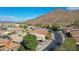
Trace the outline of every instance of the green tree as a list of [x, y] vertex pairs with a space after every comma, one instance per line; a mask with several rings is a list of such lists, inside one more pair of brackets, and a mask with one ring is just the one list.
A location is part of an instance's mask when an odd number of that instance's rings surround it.
[[37, 39], [35, 35], [29, 34], [25, 36], [24, 37], [22, 43], [23, 47], [27, 50], [35, 50], [37, 46]]
[[64, 45], [62, 45], [58, 47], [54, 50], [59, 51], [66, 51], [66, 47], [65, 49]]
[[68, 37], [60, 47], [56, 48], [56, 50], [61, 51], [76, 51], [77, 50], [76, 43], [74, 39], [70, 37]]
[[46, 39], [51, 39], [51, 33], [48, 33], [45, 38]]
[[48, 24], [44, 24], [40, 27], [45, 28], [47, 28], [47, 30], [50, 26]]
[[64, 47], [67, 49], [65, 50], [72, 51], [76, 50], [76, 44], [75, 40], [71, 37], [70, 37], [66, 39], [64, 43]]
[[72, 26], [79, 27], [79, 20], [75, 21], [70, 25]]
[[53, 31], [56, 31], [60, 29], [61, 28], [57, 25], [50, 25], [52, 26], [48, 26], [48, 30], [49, 29]]
[[36, 27], [41, 27], [43, 25], [41, 24], [35, 24]]

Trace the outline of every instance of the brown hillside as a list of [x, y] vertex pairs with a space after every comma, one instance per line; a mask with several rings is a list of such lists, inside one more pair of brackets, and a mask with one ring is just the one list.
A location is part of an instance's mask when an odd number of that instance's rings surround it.
[[47, 14], [41, 16], [32, 20], [29, 20], [24, 23], [35, 25], [36, 24], [41, 24], [39, 23], [46, 24], [52, 24], [65, 25], [72, 23], [77, 20], [79, 20], [79, 11], [78, 10], [74, 11], [65, 11], [61, 9], [57, 9], [53, 11], [52, 11]]

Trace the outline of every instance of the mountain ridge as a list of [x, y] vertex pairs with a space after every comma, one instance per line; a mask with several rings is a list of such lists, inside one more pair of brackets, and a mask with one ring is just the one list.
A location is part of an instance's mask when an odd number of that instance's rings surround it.
[[79, 20], [79, 10], [67, 11], [61, 9], [57, 9], [55, 10], [50, 12], [44, 15], [40, 15], [42, 16], [36, 18], [32, 20], [25, 21], [24, 23], [33, 25], [38, 24], [52, 24], [63, 25], [61, 26], [66, 25], [67, 25], [74, 22], [74, 21]]

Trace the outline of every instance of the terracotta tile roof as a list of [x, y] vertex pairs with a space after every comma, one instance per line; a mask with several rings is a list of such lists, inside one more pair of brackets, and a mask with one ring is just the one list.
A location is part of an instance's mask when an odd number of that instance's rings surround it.
[[0, 30], [0, 35], [2, 35], [2, 33], [6, 32], [4, 30]]
[[15, 34], [16, 35], [12, 35], [9, 37], [13, 40], [12, 41], [20, 42], [24, 39], [22, 37]]
[[6, 44], [10, 43], [10, 40], [6, 39], [0, 39], [0, 46], [4, 45], [8, 45]]
[[79, 42], [79, 29], [77, 28], [74, 29], [73, 27], [66, 27], [65, 30], [70, 32], [72, 36], [76, 41], [77, 42]]
[[22, 31], [22, 29], [20, 28], [16, 28], [14, 29], [8, 29], [7, 32], [13, 32]]
[[47, 35], [48, 34], [48, 30], [43, 28], [36, 28], [38, 29], [30, 30], [30, 33], [34, 33]]
[[76, 41], [79, 41], [79, 30], [73, 30], [72, 29], [71, 34]]
[[19, 48], [20, 46], [20, 44], [11, 42], [7, 47], [9, 50], [15, 50]]
[[20, 46], [20, 44], [16, 43], [14, 43], [11, 41], [7, 39], [0, 39], [0, 46], [4, 46], [5, 47], [4, 50], [7, 48], [7, 50], [15, 50], [19, 48]]

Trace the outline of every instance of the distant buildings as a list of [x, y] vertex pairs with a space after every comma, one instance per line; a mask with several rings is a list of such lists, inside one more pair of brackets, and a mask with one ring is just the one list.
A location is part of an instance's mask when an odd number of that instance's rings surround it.
[[[23, 37], [18, 35], [21, 34], [22, 34], [22, 30], [23, 29], [19, 28], [19, 24], [11, 23], [1, 23], [0, 26], [0, 51], [14, 51], [18, 50], [18, 49], [21, 45], [20, 44], [23, 39]], [[8, 28], [6, 30], [2, 29], [4, 28]]]
[[[38, 41], [42, 40], [41, 41], [44, 41], [46, 39], [46, 37], [49, 33], [48, 29], [45, 29], [45, 28], [35, 27], [35, 26], [28, 26], [24, 24], [14, 24], [14, 23], [9, 23], [9, 24], [8, 23], [2, 23], [0, 24], [0, 51], [17, 51], [20, 47], [21, 46], [21, 43], [23, 41], [23, 36], [27, 35], [29, 33], [29, 34], [32, 34], [36, 36]], [[25, 28], [25, 27], [27, 27]], [[25, 29], [25, 30], [24, 30]]]

